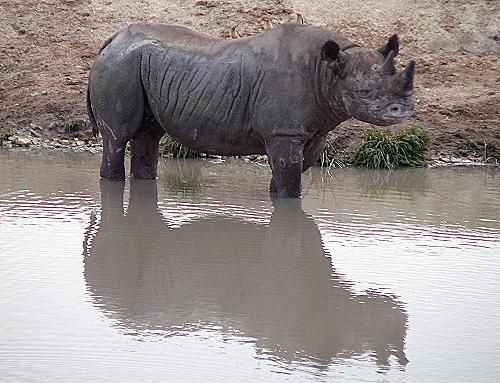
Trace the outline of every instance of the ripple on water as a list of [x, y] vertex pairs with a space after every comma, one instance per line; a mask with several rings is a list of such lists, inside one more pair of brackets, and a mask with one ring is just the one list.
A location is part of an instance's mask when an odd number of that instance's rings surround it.
[[299, 201], [272, 201], [267, 197], [268, 169], [236, 161], [215, 164], [205, 161], [161, 162], [158, 182], [99, 183], [97, 160], [92, 156], [34, 157], [0, 153], [3, 174], [0, 180], [0, 293], [3, 308], [0, 317], [0, 373], [9, 381], [201, 381], [212, 382], [227, 381], [409, 381], [492, 381], [491, 371], [499, 370], [500, 353], [492, 340], [499, 337], [500, 312], [493, 303], [500, 299], [497, 280], [500, 272], [499, 174], [477, 169], [439, 169], [392, 172], [336, 171], [336, 179], [318, 178], [317, 169], [305, 175], [306, 195]]

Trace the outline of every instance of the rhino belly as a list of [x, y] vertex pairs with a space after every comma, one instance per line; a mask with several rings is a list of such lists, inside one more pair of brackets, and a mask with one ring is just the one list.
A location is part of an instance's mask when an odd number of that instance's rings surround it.
[[265, 149], [263, 144], [259, 138], [250, 131], [239, 126], [220, 125], [206, 117], [202, 117], [198, 119], [190, 119], [190, 121], [173, 121], [163, 125], [167, 133], [172, 137], [181, 143], [193, 149], [207, 154], [228, 155], [238, 155], [265, 154]]

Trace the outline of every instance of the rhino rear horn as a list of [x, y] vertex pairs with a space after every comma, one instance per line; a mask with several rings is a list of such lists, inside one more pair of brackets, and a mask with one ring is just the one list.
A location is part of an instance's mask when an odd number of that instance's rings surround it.
[[403, 89], [406, 91], [412, 91], [413, 89], [413, 84], [415, 65], [416, 64], [415, 60], [410, 60], [409, 64], [406, 67], [401, 74], [400, 77], [402, 81], [403, 85]]
[[378, 49], [379, 52], [386, 58], [391, 51], [394, 51], [396, 57], [399, 52], [399, 39], [398, 37], [395, 33], [394, 35], [390, 37], [388, 41], [385, 45]]
[[391, 50], [388, 54], [384, 62], [383, 67], [383, 72], [387, 74], [392, 75], [396, 74], [396, 68], [394, 63], [394, 59], [396, 55], [396, 51]]

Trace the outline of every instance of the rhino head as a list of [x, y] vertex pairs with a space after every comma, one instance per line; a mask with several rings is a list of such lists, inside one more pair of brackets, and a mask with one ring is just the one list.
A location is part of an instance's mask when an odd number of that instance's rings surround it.
[[359, 47], [353, 47], [343, 52], [335, 41], [329, 40], [323, 45], [321, 53], [323, 60], [329, 62], [331, 69], [337, 77], [335, 84], [329, 91], [329, 97], [333, 99], [334, 103], [340, 105], [345, 113], [359, 120], [378, 125], [393, 125], [401, 122], [412, 114], [415, 108], [415, 102], [413, 96], [413, 81], [415, 65], [415, 61], [411, 60], [402, 72], [397, 73], [394, 60], [399, 51], [399, 41], [397, 36], [393, 35], [384, 46], [376, 50]]

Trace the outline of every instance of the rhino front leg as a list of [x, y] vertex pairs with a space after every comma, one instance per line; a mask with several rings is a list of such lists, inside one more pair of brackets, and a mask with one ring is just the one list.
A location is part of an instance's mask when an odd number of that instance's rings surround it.
[[[309, 169], [313, 165], [314, 165], [323, 151], [326, 145], [328, 134], [321, 136], [315, 137], [306, 144], [303, 153], [303, 158], [302, 173]], [[273, 176], [271, 180], [269, 188], [272, 193], [277, 193], [276, 183]]]
[[296, 198], [300, 196], [301, 190], [301, 177], [303, 161], [303, 154], [304, 146], [301, 140], [293, 137], [286, 136], [284, 137], [274, 137], [266, 143], [266, 150], [269, 162], [272, 172], [272, 178], [270, 188], [270, 192], [276, 192], [278, 197], [289, 198]]

